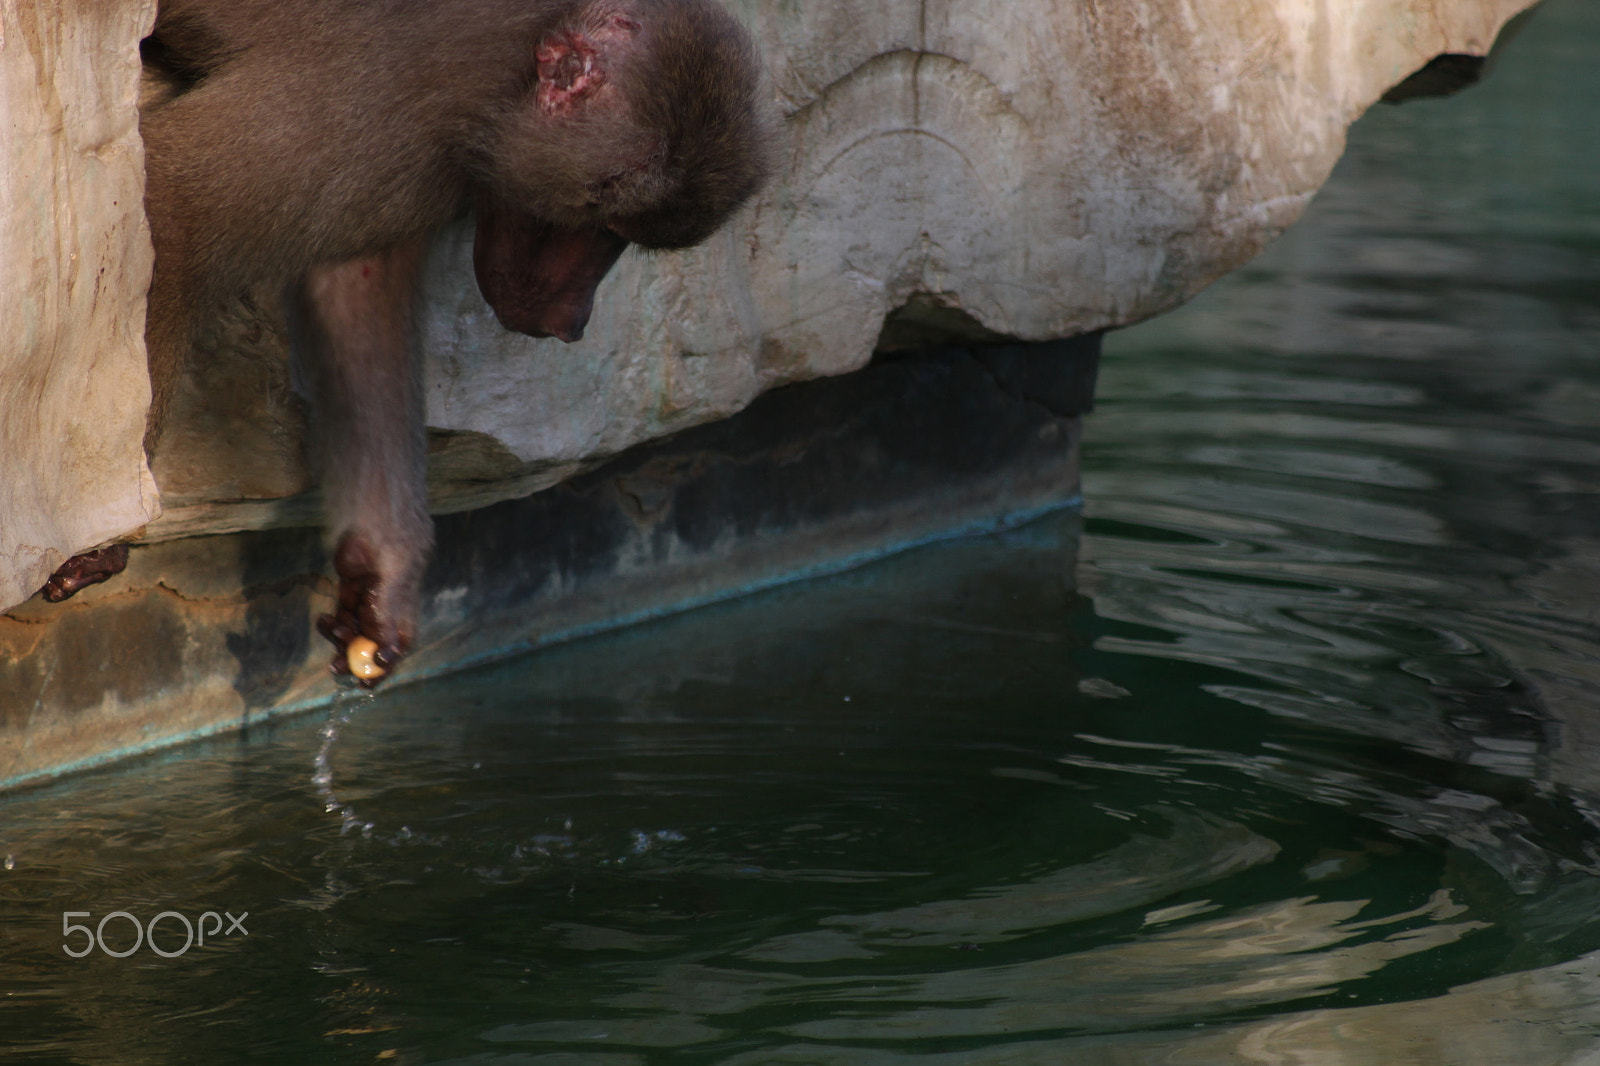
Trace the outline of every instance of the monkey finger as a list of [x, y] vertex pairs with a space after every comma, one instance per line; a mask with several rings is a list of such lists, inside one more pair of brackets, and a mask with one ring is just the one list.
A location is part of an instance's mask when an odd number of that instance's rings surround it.
[[324, 615], [317, 621], [317, 630], [335, 647], [335, 653], [330, 662], [330, 668], [335, 675], [349, 673], [349, 650], [352, 643], [363, 639], [359, 629], [348, 615]]
[[381, 645], [374, 650], [373, 657], [376, 664], [386, 670], [391, 669], [398, 664], [405, 654], [401, 648], [391, 645]]
[[348, 641], [353, 634], [353, 629], [345, 621], [343, 616], [334, 614], [323, 614], [316, 620], [316, 627], [319, 633], [331, 643], [342, 648]]

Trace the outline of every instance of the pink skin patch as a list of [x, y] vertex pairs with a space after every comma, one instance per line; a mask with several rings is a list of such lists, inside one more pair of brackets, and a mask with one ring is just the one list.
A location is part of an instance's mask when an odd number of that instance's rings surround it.
[[585, 36], [570, 33], [553, 36], [540, 43], [535, 54], [538, 66], [538, 83], [536, 98], [539, 108], [547, 114], [557, 114], [570, 110], [575, 103], [597, 90], [606, 80], [598, 62], [598, 50]]
[[558, 32], [540, 42], [535, 52], [538, 80], [536, 99], [541, 110], [547, 114], [561, 114], [605, 84], [607, 80], [600, 54], [602, 50], [624, 45], [638, 35], [641, 25], [627, 15], [611, 15], [591, 36], [576, 32]]

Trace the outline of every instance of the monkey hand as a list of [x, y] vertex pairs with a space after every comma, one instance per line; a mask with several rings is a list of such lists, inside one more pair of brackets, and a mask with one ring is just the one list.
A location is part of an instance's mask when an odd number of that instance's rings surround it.
[[364, 688], [373, 689], [391, 673], [410, 648], [413, 613], [396, 609], [396, 601], [415, 602], [414, 590], [396, 589], [396, 582], [386, 577], [378, 554], [361, 533], [349, 532], [342, 537], [336, 550], [334, 564], [339, 577], [338, 602], [334, 613], [319, 617], [317, 630], [337, 648], [329, 667], [334, 676], [350, 675]]
[[128, 545], [114, 544], [107, 547], [73, 556], [60, 566], [51, 576], [41, 590], [43, 597], [51, 603], [62, 602], [84, 587], [104, 581], [122, 571], [126, 566], [128, 558]]

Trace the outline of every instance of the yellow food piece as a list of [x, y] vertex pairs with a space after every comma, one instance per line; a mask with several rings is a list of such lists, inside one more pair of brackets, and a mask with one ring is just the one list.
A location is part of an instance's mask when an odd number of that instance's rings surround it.
[[385, 676], [387, 671], [374, 660], [379, 646], [369, 638], [358, 636], [349, 642], [346, 653], [347, 663], [351, 673], [356, 677], [363, 680], [376, 680]]

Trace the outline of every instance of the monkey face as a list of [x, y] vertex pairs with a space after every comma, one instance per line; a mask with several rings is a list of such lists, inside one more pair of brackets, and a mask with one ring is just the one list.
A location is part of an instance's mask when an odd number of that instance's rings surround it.
[[510, 212], [493, 204], [480, 204], [474, 248], [474, 266], [479, 288], [504, 328], [536, 337], [552, 337], [569, 342], [581, 339], [591, 312], [596, 288], [627, 246], [625, 238], [595, 227], [574, 228], [558, 225], [528, 214]]

